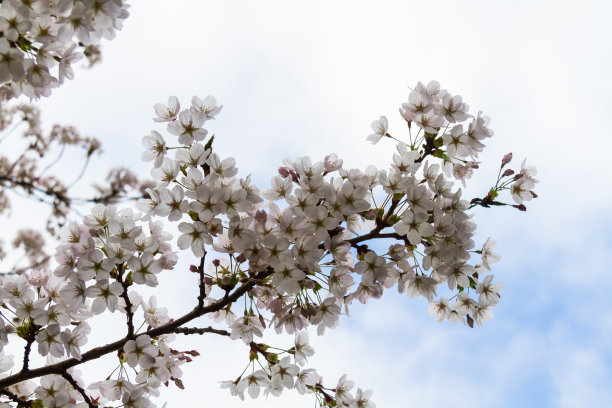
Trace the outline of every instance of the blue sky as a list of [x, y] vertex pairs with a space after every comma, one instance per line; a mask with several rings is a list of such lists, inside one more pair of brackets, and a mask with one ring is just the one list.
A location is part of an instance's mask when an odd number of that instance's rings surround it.
[[[501, 155], [513, 151], [516, 167], [524, 157], [538, 168], [538, 199], [530, 203], [526, 213], [501, 209], [475, 211], [480, 243], [492, 235], [503, 258], [492, 270], [505, 287], [494, 321], [475, 329], [438, 322], [426, 315], [427, 303], [390, 293], [365, 307], [355, 307], [339, 328], [320, 338], [310, 334], [317, 351], [311, 362], [330, 384], [346, 372], [360, 387], [373, 389], [376, 406], [457, 407], [519, 406], [556, 407], [606, 406], [612, 398], [612, 315], [608, 302], [612, 281], [609, 264], [612, 251], [608, 157], [611, 145], [608, 128], [612, 29], [609, 23], [612, 8], [606, 1], [424, 2], [388, 1], [258, 1], [190, 1], [174, 2], [142, 0], [132, 3], [131, 15], [117, 39], [104, 45], [103, 63], [91, 70], [78, 70], [75, 78], [41, 103], [45, 122], [69, 123], [103, 140], [105, 154], [94, 162], [85, 177], [90, 182], [111, 166], [127, 165], [146, 175], [149, 167], [140, 161], [141, 138], [157, 127], [152, 121], [152, 105], [174, 94], [186, 105], [193, 95], [215, 95], [224, 108], [212, 126], [217, 152], [235, 157], [242, 175], [250, 173], [264, 187], [283, 159], [307, 155], [319, 160], [333, 151], [345, 160], [345, 167], [387, 166], [395, 146], [381, 143], [373, 147], [366, 142], [370, 121], [387, 114], [392, 134], [401, 134], [403, 127], [397, 110], [417, 81], [437, 80], [453, 94], [461, 94], [473, 113], [482, 110], [491, 117], [495, 133], [481, 157], [482, 163], [465, 195], [481, 195], [494, 180]], [[232, 407], [314, 406], [311, 398], [287, 393], [284, 397], [242, 402], [219, 388], [215, 382], [237, 377], [248, 355], [241, 344], [227, 345], [225, 339], [191, 338], [206, 353], [186, 369], [186, 391], [168, 391], [160, 398], [173, 408], [191, 402]], [[171, 311], [191, 307], [181, 302], [191, 283], [165, 279]]]

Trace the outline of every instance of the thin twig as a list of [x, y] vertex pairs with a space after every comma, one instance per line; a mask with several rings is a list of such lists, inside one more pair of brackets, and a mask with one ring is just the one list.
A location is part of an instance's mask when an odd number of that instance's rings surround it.
[[[116, 351], [123, 347], [130, 338], [125, 337], [121, 339], [103, 346], [97, 347], [87, 352], [83, 353], [80, 360], [72, 358], [53, 364], [26, 371], [23, 370], [16, 374], [0, 379], [0, 389], [7, 387], [20, 382], [50, 374], [58, 374], [70, 368], [99, 358], [105, 355]], [[217, 301], [207, 306], [197, 306], [190, 312], [177, 319], [166, 324], [143, 333], [153, 338], [165, 334], [173, 333], [176, 329], [189, 322], [203, 315], [221, 310], [228, 305], [234, 302], [251, 289], [273, 273], [273, 269], [267, 269], [258, 273], [253, 277], [245, 280], [242, 285], [235, 290], [232, 294]]]
[[0, 394], [2, 394], [8, 397], [13, 401], [17, 403], [17, 408], [32, 408], [32, 401], [26, 400], [9, 391], [8, 389], [0, 389]]
[[97, 406], [93, 404], [89, 396], [88, 396], [83, 388], [79, 386], [75, 379], [66, 371], [61, 372], [61, 376], [67, 380], [75, 390], [77, 390], [82, 396], [84, 400], [90, 408], [96, 408]]
[[29, 358], [31, 351], [31, 346], [35, 340], [36, 329], [35, 325], [31, 322], [29, 329], [26, 340], [26, 344], [24, 348], [24, 355], [23, 362], [22, 371], [29, 371]]
[[187, 335], [196, 334], [202, 335], [206, 333], [212, 333], [225, 336], [229, 336], [230, 334], [227, 330], [215, 329], [210, 326], [206, 328], [199, 328], [195, 327], [191, 328], [177, 328], [174, 333]]
[[206, 294], [204, 278], [204, 268], [205, 258], [207, 254], [205, 250], [204, 249], [204, 254], [201, 258], [200, 263], [198, 267], [199, 280], [198, 285], [199, 283], [199, 294], [197, 300], [198, 298], [198, 307], [203, 307]]
[[123, 269], [124, 265], [123, 264], [117, 264], [117, 281], [122, 284], [123, 290], [121, 296], [124, 300], [126, 305], [126, 315], [127, 325], [128, 329], [127, 338], [132, 339], [134, 338], [134, 329], [133, 318], [134, 314], [132, 308], [133, 306], [131, 300], [129, 299], [128, 288], [129, 287], [128, 283], [124, 281], [123, 276]]

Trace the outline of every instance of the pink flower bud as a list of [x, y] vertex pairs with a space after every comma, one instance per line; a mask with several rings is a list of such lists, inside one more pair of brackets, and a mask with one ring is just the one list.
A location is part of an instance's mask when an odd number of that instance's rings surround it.
[[279, 167], [278, 170], [279, 175], [284, 178], [289, 176], [290, 172], [288, 171], [290, 170], [285, 167]]
[[215, 267], [219, 267], [220, 264], [220, 260], [218, 259], [214, 259], [212, 262]]
[[236, 257], [236, 261], [239, 263], [243, 263], [247, 260], [246, 259], [245, 255], [241, 253], [241, 254]]
[[377, 209], [371, 209], [362, 214], [365, 219], [368, 220], [373, 220], [376, 218], [378, 211]]
[[194, 265], [192, 265], [194, 264], [190, 265], [189, 270], [194, 273], [195, 273], [199, 272], [198, 268]]
[[514, 170], [510, 169], [506, 169], [502, 175], [504, 177], [506, 177], [514, 174]]
[[265, 222], [267, 219], [267, 213], [263, 210], [257, 210], [257, 212], [255, 214], [255, 220], [259, 222]]
[[502, 163], [501, 165], [502, 167], [509, 163], [512, 159], [512, 153], [507, 153], [509, 154], [504, 155], [502, 159]]
[[400, 108], [399, 110], [400, 114], [404, 119], [407, 123], [409, 128], [411, 127], [411, 123], [414, 119], [414, 114], [410, 111], [406, 109], [406, 110]]

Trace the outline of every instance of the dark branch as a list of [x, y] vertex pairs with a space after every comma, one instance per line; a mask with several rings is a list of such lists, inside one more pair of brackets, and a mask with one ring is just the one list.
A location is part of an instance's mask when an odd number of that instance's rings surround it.
[[82, 396], [84, 400], [90, 408], [96, 408], [96, 405], [93, 404], [91, 400], [82, 387], [80, 387], [76, 381], [68, 372], [65, 371], [61, 373], [61, 376], [67, 380], [75, 390], [77, 390]]
[[379, 238], [392, 238], [403, 241], [409, 244], [409, 242], [406, 236], [403, 236], [397, 233], [375, 233], [375, 230], [372, 230], [370, 233], [347, 240], [353, 247], [358, 243], [372, 239]]
[[201, 258], [200, 263], [198, 267], [199, 281], [198, 283], [199, 287], [199, 294], [197, 299], [198, 301], [198, 307], [203, 307], [204, 304], [204, 300], [206, 296], [205, 284], [204, 277], [205, 277], [204, 272], [204, 268], [205, 258], [207, 253], [204, 250], [204, 254]]
[[10, 398], [12, 401], [17, 403], [17, 408], [32, 408], [32, 401], [26, 400], [9, 391], [5, 389], [1, 389], [3, 390], [0, 390], [0, 394], [4, 395]]
[[[78, 360], [74, 358], [68, 359], [57, 363], [26, 371], [22, 371], [16, 374], [0, 379], [0, 390], [14, 384], [27, 380], [51, 374], [56, 374], [61, 373], [72, 367], [91, 361], [118, 350], [123, 347], [130, 338], [125, 337], [121, 339], [103, 346], [97, 347], [87, 352], [82, 354], [82, 359]], [[253, 277], [245, 280], [241, 286], [228, 296], [207, 306], [196, 306], [192, 311], [177, 319], [162, 326], [150, 330], [143, 333], [152, 337], [156, 337], [165, 334], [172, 333], [181, 326], [205, 314], [218, 311], [237, 300], [264, 279], [271, 275], [273, 271], [271, 268], [258, 273]]]
[[134, 338], [133, 312], [133, 306], [129, 298], [128, 291], [129, 283], [123, 279], [123, 264], [117, 264], [117, 281], [122, 284], [123, 290], [121, 296], [125, 302], [126, 306], [126, 315], [128, 331], [127, 338], [132, 339]]
[[29, 358], [31, 351], [31, 346], [35, 340], [36, 330], [35, 324], [31, 323], [28, 332], [26, 340], [26, 344], [24, 350], [23, 364], [22, 371], [29, 371]]
[[183, 328], [183, 327], [175, 329], [174, 333], [188, 335], [193, 334], [197, 334], [202, 335], [206, 333], [212, 333], [225, 336], [229, 336], [230, 334], [227, 330], [215, 329], [210, 326], [206, 328]]

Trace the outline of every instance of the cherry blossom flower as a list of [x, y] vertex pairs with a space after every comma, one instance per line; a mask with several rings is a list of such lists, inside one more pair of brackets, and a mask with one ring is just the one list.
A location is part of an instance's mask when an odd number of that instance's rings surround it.
[[385, 116], [381, 116], [379, 120], [371, 122], [371, 127], [374, 132], [367, 137], [367, 140], [374, 144], [378, 143], [383, 137], [387, 136], [388, 124], [388, 120]]
[[180, 110], [180, 102], [176, 96], [170, 96], [166, 105], [159, 103], [154, 105], [154, 111], [158, 117], [153, 119], [154, 121], [159, 122], [169, 122], [174, 121]]

